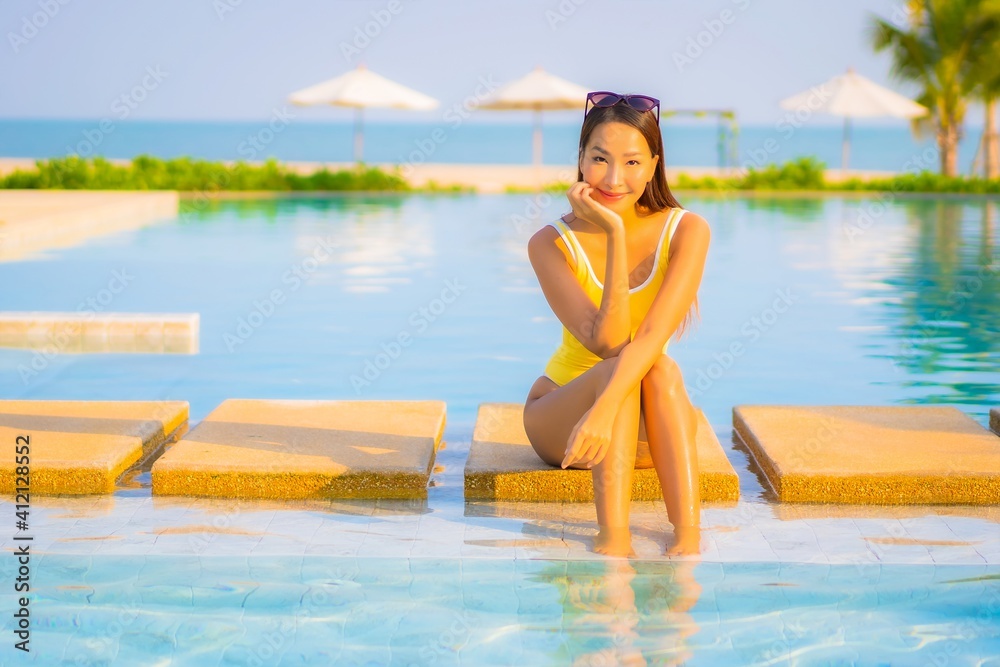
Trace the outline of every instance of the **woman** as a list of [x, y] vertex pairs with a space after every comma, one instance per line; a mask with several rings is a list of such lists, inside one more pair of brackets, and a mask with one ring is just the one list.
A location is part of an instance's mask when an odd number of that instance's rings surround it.
[[588, 94], [579, 146], [578, 180], [567, 193], [573, 212], [537, 231], [528, 242], [528, 255], [546, 300], [563, 325], [562, 342], [527, 396], [523, 416], [525, 431], [538, 456], [551, 465], [592, 470], [599, 530], [594, 551], [612, 555], [632, 555], [628, 520], [633, 468], [655, 467], [676, 539], [666, 555], [700, 553], [700, 496], [695, 444], [697, 418], [676, 363], [665, 353], [671, 336], [686, 329], [702, 275], [711, 236], [705, 219], [681, 208], [666, 184], [658, 102], [655, 98], [598, 91]]

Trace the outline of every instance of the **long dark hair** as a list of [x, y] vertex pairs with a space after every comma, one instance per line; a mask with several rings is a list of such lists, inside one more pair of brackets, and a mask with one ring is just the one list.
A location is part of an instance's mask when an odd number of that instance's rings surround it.
[[[609, 107], [594, 107], [587, 114], [583, 122], [579, 141], [577, 182], [583, 181], [582, 162], [585, 149], [594, 130], [603, 123], [612, 122], [619, 122], [636, 128], [645, 138], [652, 156], [659, 156], [653, 176], [635, 205], [653, 213], [670, 208], [683, 208], [671, 191], [666, 179], [664, 150], [662, 136], [659, 124], [653, 113], [637, 111], [623, 102]], [[700, 311], [696, 292], [693, 303], [678, 326], [676, 333], [678, 339], [683, 336], [691, 324], [695, 313], [700, 318]]]

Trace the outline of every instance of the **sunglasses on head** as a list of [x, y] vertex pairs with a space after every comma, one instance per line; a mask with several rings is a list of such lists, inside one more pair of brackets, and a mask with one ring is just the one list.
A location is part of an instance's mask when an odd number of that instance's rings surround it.
[[655, 108], [657, 109], [656, 118], [658, 124], [659, 120], [659, 108], [660, 102], [658, 99], [644, 95], [623, 95], [607, 91], [594, 91], [588, 93], [585, 105], [585, 119], [589, 111], [589, 104], [593, 104], [596, 107], [611, 107], [623, 101], [629, 106], [634, 109], [641, 112], [650, 111]]

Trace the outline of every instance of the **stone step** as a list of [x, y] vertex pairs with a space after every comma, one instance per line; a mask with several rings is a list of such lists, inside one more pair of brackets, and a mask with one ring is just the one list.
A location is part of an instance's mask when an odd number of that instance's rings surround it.
[[[0, 492], [12, 497], [17, 488], [28, 487], [30, 494], [46, 495], [59, 494], [76, 495], [114, 492], [117, 478], [136, 462], [155, 455], [163, 445], [183, 433], [188, 421], [189, 403], [184, 401], [122, 401], [0, 400], [0, 437], [8, 453], [0, 462]], [[27, 456], [27, 462], [18, 460], [17, 456]], [[27, 466], [28, 477], [23, 474], [22, 466]]]
[[[465, 498], [474, 500], [593, 501], [592, 472], [588, 470], [566, 469], [551, 466], [542, 461], [531, 446], [523, 426], [523, 405], [515, 403], [484, 403], [479, 406], [475, 428], [465, 471]], [[739, 480], [704, 413], [698, 409], [699, 425], [696, 440], [699, 468], [701, 501], [737, 501], [739, 496]], [[634, 469], [632, 500], [661, 500], [663, 495], [654, 468]]]
[[816, 406], [740, 405], [733, 408], [733, 426], [780, 501], [868, 504], [1000, 504], [1000, 439], [954, 406]]
[[227, 399], [152, 465], [152, 494], [177, 495], [266, 498], [426, 498], [428, 481], [446, 421], [446, 407], [443, 401], [306, 400]]

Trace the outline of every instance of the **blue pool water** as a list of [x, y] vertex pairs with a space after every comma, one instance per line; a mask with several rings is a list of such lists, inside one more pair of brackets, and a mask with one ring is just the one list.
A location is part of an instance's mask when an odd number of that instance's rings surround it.
[[62, 665], [140, 664], [207, 665], [609, 665], [995, 665], [1000, 663], [1000, 566], [827, 566], [793, 563], [731, 563], [437, 559], [297, 557], [98, 557], [62, 556], [43, 559], [35, 604], [35, 664]]
[[[234, 532], [284, 533], [278, 555], [223, 540], [201, 553], [165, 553], [166, 545], [187, 547], [194, 528], [224, 514], [197, 499], [179, 508], [149, 496], [148, 482], [90, 508], [37, 499], [39, 556], [34, 562], [33, 655], [12, 653], [12, 594], [5, 590], [2, 664], [161, 664], [165, 665], [732, 664], [1000, 665], [1000, 568], [995, 511], [963, 519], [901, 515], [909, 536], [872, 534], [882, 524], [846, 518], [759, 518], [771, 510], [745, 456], [728, 442], [734, 404], [953, 405], [985, 426], [1000, 388], [1000, 293], [996, 202], [973, 198], [917, 198], [883, 203], [877, 198], [715, 197], [681, 193], [681, 202], [710, 221], [714, 236], [700, 293], [701, 321], [689, 337], [670, 343], [695, 404], [704, 410], [742, 479], [739, 508], [705, 511], [706, 523], [742, 522], [710, 538], [729, 562], [605, 561], [488, 557], [489, 545], [510, 543], [479, 532], [502, 526], [528, 533], [530, 526], [489, 515], [472, 520], [461, 496], [461, 472], [479, 403], [521, 401], [559, 341], [560, 326], [540, 293], [524, 248], [536, 228], [568, 210], [565, 200], [538, 195], [352, 196], [186, 204], [177, 219], [0, 266], [0, 310], [75, 310], [105, 290], [117, 271], [129, 281], [103, 309], [128, 312], [200, 312], [200, 351], [197, 355], [57, 354], [35, 375], [21, 376], [37, 353], [0, 347], [2, 398], [189, 400], [193, 427], [226, 398], [341, 399], [440, 399], [448, 404], [445, 442], [426, 502], [378, 523], [360, 510], [326, 514], [298, 507], [275, 510], [257, 527], [257, 514], [244, 511]], [[488, 555], [472, 558], [409, 557], [435, 540], [464, 531], [465, 547]], [[826, 554], [829, 562], [779, 562], [789, 552], [804, 560]], [[801, 529], [815, 536], [766, 542], [781, 529], [797, 538]], [[12, 581], [15, 563], [0, 558], [3, 581]], [[949, 564], [905, 563], [919, 550], [926, 559]], [[170, 527], [189, 531], [171, 543]]]
[[[36, 352], [0, 348], [5, 398], [181, 399], [190, 401], [192, 424], [228, 397], [283, 398], [439, 399], [447, 401], [450, 433], [460, 439], [470, 434], [476, 406], [483, 401], [521, 401], [558, 343], [561, 329], [540, 291], [526, 255], [526, 241], [539, 226], [569, 210], [566, 201], [541, 194], [443, 197], [345, 197], [189, 204], [178, 219], [53, 252], [43, 259], [0, 264], [0, 309], [76, 311], [105, 290], [117, 270], [129, 278], [126, 287], [99, 309], [129, 312], [199, 312], [202, 320], [199, 355], [57, 355], [36, 375], [20, 376]], [[670, 342], [694, 401], [713, 422], [728, 423], [731, 406], [742, 403], [837, 404], [940, 404], [957, 406], [986, 426], [989, 407], [997, 405], [1000, 374], [1000, 272], [996, 202], [979, 199], [912, 199], [883, 205], [877, 198], [713, 198], [691, 195], [680, 200], [712, 224], [713, 239], [699, 296], [701, 320], [688, 338]]]

